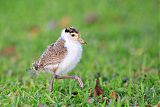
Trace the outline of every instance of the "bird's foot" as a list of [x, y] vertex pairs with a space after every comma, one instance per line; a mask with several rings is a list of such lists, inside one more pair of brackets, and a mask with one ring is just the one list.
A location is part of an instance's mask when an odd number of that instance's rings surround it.
[[84, 86], [82, 81], [80, 77], [76, 76], [75, 75], [75, 80], [77, 80], [79, 84], [80, 88], [83, 88]]

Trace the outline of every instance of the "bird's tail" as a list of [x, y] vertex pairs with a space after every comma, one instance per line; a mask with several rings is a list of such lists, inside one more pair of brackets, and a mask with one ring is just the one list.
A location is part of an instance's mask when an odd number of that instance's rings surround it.
[[39, 66], [38, 61], [34, 62], [32, 65], [33, 69], [37, 71], [38, 69], [39, 71]]

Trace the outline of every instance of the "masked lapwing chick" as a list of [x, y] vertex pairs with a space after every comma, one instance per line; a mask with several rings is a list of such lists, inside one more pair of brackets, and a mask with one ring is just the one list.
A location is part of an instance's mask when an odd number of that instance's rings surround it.
[[65, 74], [73, 69], [77, 65], [81, 58], [82, 54], [82, 44], [83, 44], [87, 43], [80, 37], [80, 33], [78, 32], [76, 28], [70, 27], [69, 28], [63, 29], [60, 36], [56, 42], [51, 44], [47, 48], [40, 57], [38, 61], [35, 61], [34, 65], [33, 63], [33, 69], [37, 71], [48, 71], [52, 73], [53, 74], [52, 78], [53, 77], [50, 81], [50, 83], [49, 88], [52, 93], [53, 87], [53, 80], [56, 79], [73, 79], [77, 81], [78, 81], [80, 87], [83, 88], [84, 86], [82, 81], [80, 77], [76, 76], [67, 76], [63, 75]]

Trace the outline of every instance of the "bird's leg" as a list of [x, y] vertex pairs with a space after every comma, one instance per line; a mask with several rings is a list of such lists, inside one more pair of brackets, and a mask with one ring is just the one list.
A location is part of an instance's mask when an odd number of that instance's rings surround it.
[[76, 79], [74, 80], [78, 81], [80, 87], [83, 88], [84, 86], [82, 81], [80, 77], [76, 76], [61, 76], [57, 75], [56, 74], [55, 79]]
[[49, 84], [49, 91], [52, 92], [53, 91], [53, 87], [54, 77], [52, 76], [50, 81]]

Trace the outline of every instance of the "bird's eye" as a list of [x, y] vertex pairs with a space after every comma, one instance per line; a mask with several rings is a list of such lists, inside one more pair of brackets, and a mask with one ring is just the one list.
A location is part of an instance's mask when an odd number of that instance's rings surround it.
[[76, 35], [72, 34], [70, 35], [73, 37]]

